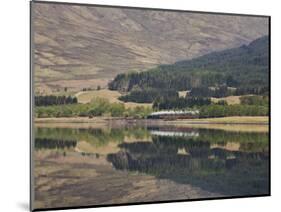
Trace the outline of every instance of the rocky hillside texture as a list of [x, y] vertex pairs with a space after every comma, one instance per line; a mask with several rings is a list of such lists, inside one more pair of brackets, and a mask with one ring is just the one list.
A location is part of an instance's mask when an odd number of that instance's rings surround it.
[[211, 52], [247, 44], [251, 41], [268, 33], [268, 19], [259, 17], [217, 15], [180, 12], [174, 12], [132, 9], [92, 7], [57, 4], [33, 3], [33, 12], [35, 83], [36, 87], [45, 90], [52, 90], [64, 87], [72, 89], [79, 89], [83, 86], [87, 87], [107, 84], [107, 80], [113, 78], [119, 73], [134, 71], [143, 71], [161, 64], [170, 64], [180, 60], [191, 59]]

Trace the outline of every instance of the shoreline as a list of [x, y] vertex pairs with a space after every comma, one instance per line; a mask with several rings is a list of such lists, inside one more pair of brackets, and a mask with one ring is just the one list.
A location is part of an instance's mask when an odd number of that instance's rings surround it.
[[120, 121], [121, 122], [126, 122], [131, 123], [129, 122], [142, 123], [151, 123], [162, 124], [166, 123], [171, 124], [240, 124], [238, 125], [244, 124], [265, 125], [269, 125], [269, 117], [265, 116], [233, 116], [229, 117], [210, 118], [182, 119], [171, 120], [157, 119], [138, 119], [118, 117], [95, 117], [91, 118], [87, 117], [70, 117], [48, 118], [35, 118], [33, 123], [104, 123]]
[[231, 117], [200, 119], [182, 119], [178, 120], [146, 119], [127, 119], [123, 118], [101, 117], [87, 118], [89, 117], [70, 117], [68, 118], [36, 118], [34, 121], [34, 127], [69, 128], [108, 128], [133, 127], [143, 126], [150, 127], [156, 126], [163, 127], [171, 127], [207, 129], [213, 129], [230, 131], [253, 132], [269, 132], [269, 126], [268, 117]]

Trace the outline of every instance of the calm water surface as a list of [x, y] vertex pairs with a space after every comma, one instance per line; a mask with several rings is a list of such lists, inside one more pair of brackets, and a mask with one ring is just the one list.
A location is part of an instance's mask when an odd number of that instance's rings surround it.
[[268, 132], [234, 132], [221, 130], [197, 129], [182, 127], [133, 127], [111, 128], [40, 128], [35, 129], [35, 207], [54, 207], [88, 205], [169, 200], [186, 199], [193, 199], [211, 197], [257, 195], [268, 194], [269, 190]]

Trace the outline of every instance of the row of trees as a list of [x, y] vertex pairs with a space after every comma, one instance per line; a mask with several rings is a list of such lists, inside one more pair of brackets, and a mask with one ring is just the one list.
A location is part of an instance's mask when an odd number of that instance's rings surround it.
[[209, 105], [211, 104], [211, 100], [210, 98], [194, 97], [189, 97], [185, 98], [181, 97], [175, 97], [171, 98], [159, 98], [154, 101], [153, 105], [153, 109], [161, 110], [174, 109], [182, 109], [190, 107], [198, 106]]
[[250, 94], [259, 95], [268, 95], [269, 91], [267, 86], [263, 87], [258, 86], [256, 87], [239, 87], [236, 89], [231, 89], [226, 86], [219, 86], [214, 88], [204, 87], [198, 87], [192, 88], [189, 94], [191, 96], [211, 97], [221, 98], [224, 97], [230, 96], [232, 95], [237, 96]]
[[[268, 95], [268, 87], [240, 87], [236, 89], [231, 88], [224, 85], [223, 86], [211, 87], [193, 87], [187, 95], [186, 98], [191, 97], [210, 97], [221, 98], [229, 96], [237, 96], [251, 94], [257, 95], [261, 95], [265, 96]], [[158, 99], [163, 98], [167, 99], [172, 98], [178, 98], [178, 92], [173, 89], [159, 89], [149, 88], [143, 89], [138, 88], [137, 90], [132, 90], [129, 94], [119, 97], [120, 100], [126, 102], [149, 103], [151, 103]]]
[[[268, 101], [267, 97], [257, 97], [251, 96], [242, 98], [242, 104], [228, 105], [224, 102], [220, 102], [215, 104], [211, 102], [210, 98], [194, 97], [185, 98], [181, 97], [171, 98], [160, 98], [155, 101], [153, 105], [153, 110], [182, 109], [195, 107], [199, 109], [200, 118], [233, 116], [268, 116], [269, 112], [269, 108], [267, 102]], [[61, 106], [57, 105], [45, 106], [39, 106], [35, 108], [36, 117], [42, 118], [43, 117], [72, 117], [77, 116], [86, 117], [103, 116], [122, 117], [145, 118], [152, 113], [152, 108], [139, 106], [134, 108], [125, 108], [124, 103], [111, 103], [107, 100], [98, 98], [87, 104], [70, 104]]]
[[200, 118], [210, 118], [217, 117], [236, 116], [268, 116], [269, 114], [269, 110], [268, 106], [248, 105], [238, 105], [240, 104], [232, 105], [225, 105], [211, 104], [213, 105], [204, 106], [200, 107], [199, 112], [200, 110], [199, 114]]
[[121, 117], [125, 117], [144, 118], [148, 116], [152, 111], [152, 109], [148, 107], [139, 106], [134, 108], [125, 108], [125, 105], [122, 103], [110, 103], [107, 99], [97, 98], [91, 101], [91, 103], [85, 104], [70, 104], [61, 106], [57, 105], [47, 106], [39, 106], [35, 108], [36, 117], [42, 118], [45, 117], [73, 117], [77, 116], [84, 117], [104, 116]]
[[101, 90], [101, 86], [99, 85], [95, 88], [97, 89], [95, 89], [91, 87], [86, 88], [82, 88], [82, 91], [90, 91], [97, 90]]
[[269, 94], [269, 87], [267, 86], [262, 86], [250, 87], [247, 86], [243, 87], [238, 87], [235, 92], [234, 95], [238, 95], [236, 96], [243, 95], [251, 94], [258, 95], [263, 95], [265, 96]]
[[234, 94], [234, 91], [230, 89], [229, 90], [227, 86], [220, 86], [212, 89], [208, 87], [200, 87], [192, 88], [189, 94], [191, 96], [208, 97], [213, 97], [220, 98], [232, 95]]
[[241, 104], [246, 105], [255, 105], [268, 106], [269, 104], [269, 97], [267, 96], [258, 96], [254, 95], [256, 96], [244, 96], [240, 97], [240, 100]]
[[149, 103], [152, 103], [155, 99], [160, 98], [173, 98], [178, 97], [178, 92], [174, 90], [162, 90], [150, 89], [146, 89], [144, 90], [138, 90], [132, 91], [128, 94], [124, 96], [119, 97], [119, 100], [126, 102]]
[[232, 77], [231, 75], [204, 70], [187, 70], [180, 67], [174, 66], [161, 66], [145, 72], [138, 73], [118, 74], [115, 79], [108, 84], [109, 90], [118, 90], [124, 92], [128, 92], [134, 90], [137, 86], [137, 88], [142, 90], [149, 89], [155, 89], [160, 90], [164, 89], [181, 90], [189, 90], [194, 87], [203, 86], [215, 86], [224, 84], [228, 86], [233, 86]]
[[35, 96], [35, 106], [42, 106], [59, 105], [72, 104], [76, 104], [78, 101], [76, 97], [68, 96], [62, 96], [48, 95], [46, 96]]

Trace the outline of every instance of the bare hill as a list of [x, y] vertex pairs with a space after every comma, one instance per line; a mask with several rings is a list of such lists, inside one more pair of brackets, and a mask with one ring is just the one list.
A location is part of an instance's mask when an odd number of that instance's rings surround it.
[[141, 71], [162, 64], [172, 63], [181, 60], [194, 58], [211, 52], [247, 44], [251, 41], [268, 33], [268, 22], [266, 18], [242, 16], [228, 16], [207, 14], [189, 13], [183, 12], [179, 13], [163, 11], [111, 8], [76, 6], [70, 5], [33, 3], [34, 26], [35, 78], [36, 89], [47, 92], [64, 87], [74, 90], [78, 90], [84, 87], [106, 86], [107, 80], [111, 79], [119, 73], [133, 71]]

